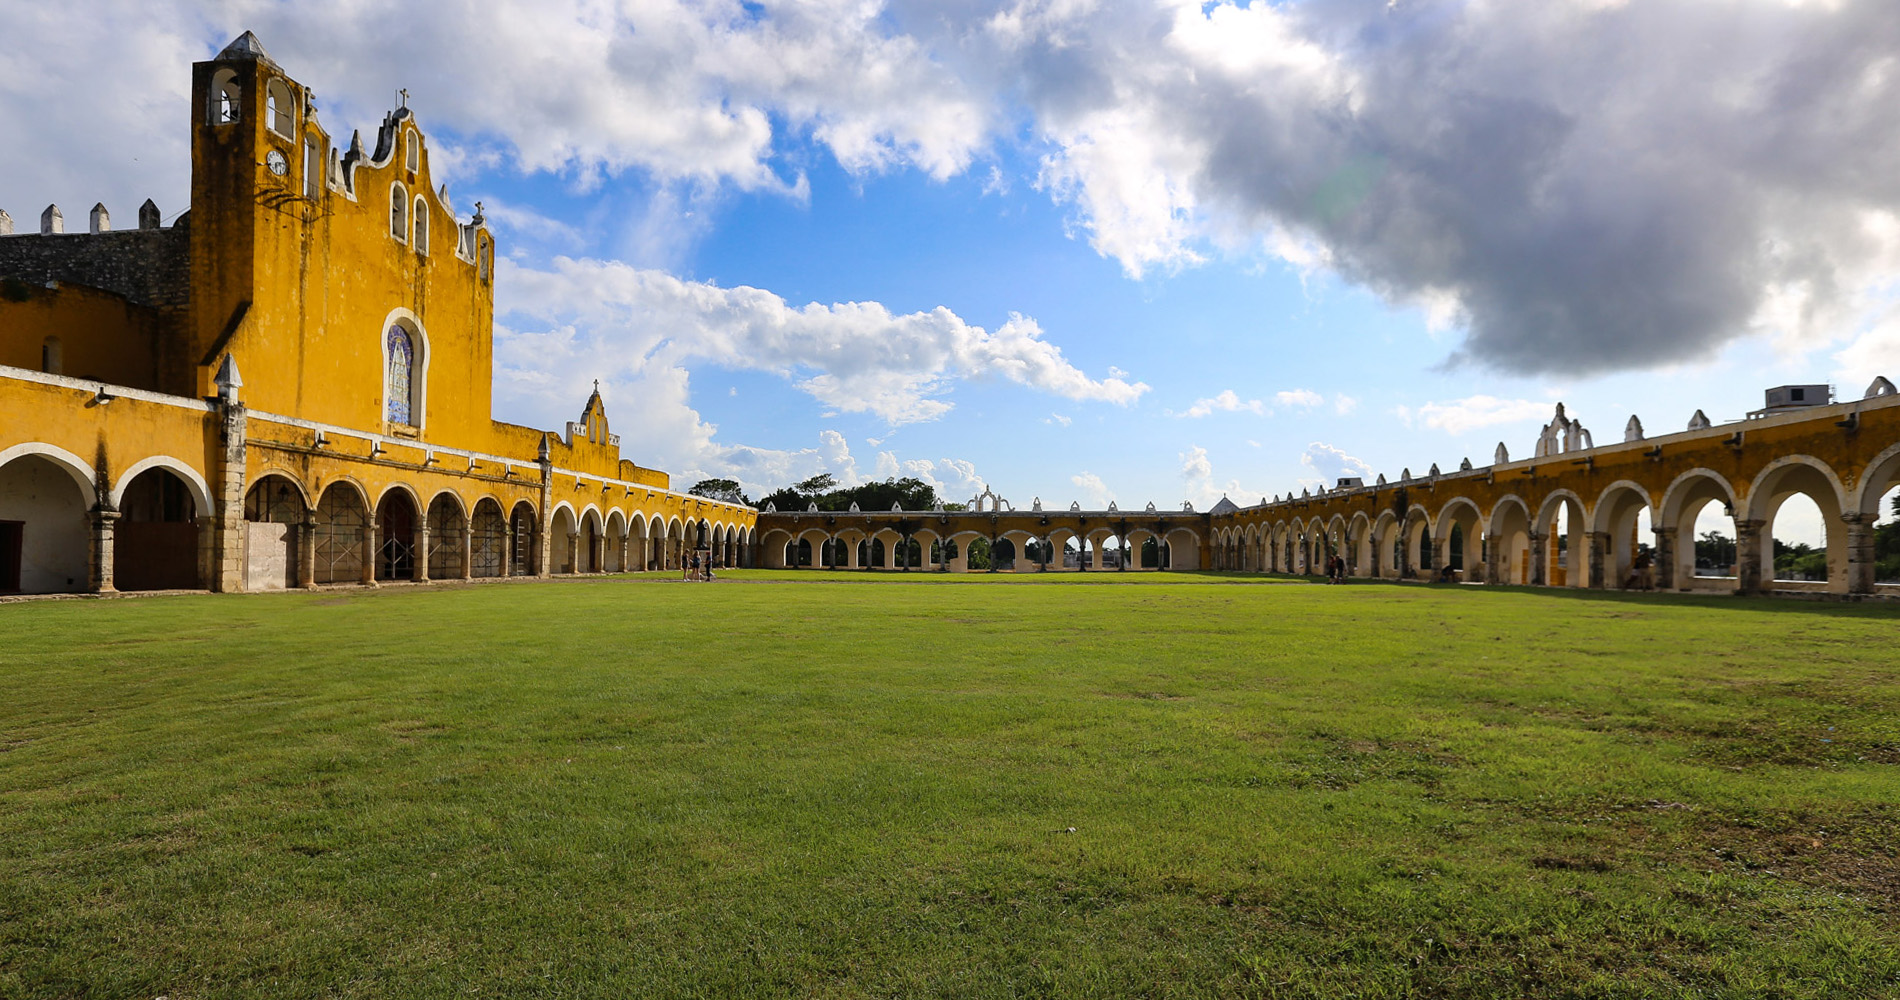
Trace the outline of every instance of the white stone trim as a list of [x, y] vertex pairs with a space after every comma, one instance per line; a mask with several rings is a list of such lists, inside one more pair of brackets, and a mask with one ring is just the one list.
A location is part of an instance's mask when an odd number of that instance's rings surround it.
[[203, 476], [179, 459], [163, 455], [155, 455], [141, 460], [128, 467], [120, 476], [110, 495], [112, 507], [118, 508], [129, 485], [138, 475], [153, 468], [162, 468], [177, 475], [185, 481], [191, 492], [196, 516], [209, 518], [213, 513], [213, 504], [208, 485]]
[[72, 453], [53, 445], [37, 442], [25, 442], [0, 450], [0, 468], [21, 457], [36, 456], [48, 459], [68, 474], [79, 487], [87, 509], [93, 507], [98, 499], [94, 483], [94, 472], [89, 463]]
[[0, 365], [0, 377], [65, 388], [79, 389], [97, 394], [102, 391], [109, 396], [178, 407], [200, 413], [213, 413], [214, 406], [201, 400], [111, 384], [94, 380], [84, 380], [70, 376], [50, 374], [29, 369]]

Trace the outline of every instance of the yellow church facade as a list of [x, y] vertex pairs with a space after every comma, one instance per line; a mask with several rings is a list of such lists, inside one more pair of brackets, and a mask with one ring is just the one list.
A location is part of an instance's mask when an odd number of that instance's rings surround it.
[[13, 221], [0, 212], [0, 592], [44, 593], [155, 589], [266, 590], [319, 585], [674, 569], [695, 550], [726, 566], [749, 562], [756, 515], [750, 508], [674, 492], [667, 475], [623, 458], [597, 391], [559, 434], [492, 420], [494, 241], [479, 211], [461, 218], [430, 176], [428, 142], [406, 107], [387, 115], [368, 150], [359, 135], [341, 149], [320, 124], [312, 97], [247, 33], [192, 71], [192, 206], [168, 228], [148, 201], [133, 228], [114, 229], [103, 205], [71, 233], [56, 207], [43, 213], [37, 232], [13, 233]]

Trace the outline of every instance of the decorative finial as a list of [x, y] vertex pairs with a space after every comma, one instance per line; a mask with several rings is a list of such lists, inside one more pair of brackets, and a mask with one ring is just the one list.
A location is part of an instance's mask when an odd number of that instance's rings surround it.
[[400, 107], [407, 110], [409, 96], [409, 92], [405, 87], [399, 91], [400, 101]]

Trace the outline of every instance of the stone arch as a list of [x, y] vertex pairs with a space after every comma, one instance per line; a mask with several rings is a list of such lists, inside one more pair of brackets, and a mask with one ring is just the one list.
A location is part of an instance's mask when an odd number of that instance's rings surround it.
[[575, 537], [579, 532], [580, 520], [570, 502], [563, 500], [556, 504], [550, 516], [546, 542], [549, 554], [549, 570], [551, 574], [570, 574], [579, 572], [578, 548]]
[[1485, 533], [1490, 541], [1490, 557], [1487, 561], [1487, 583], [1525, 585], [1532, 583], [1532, 548], [1531, 541], [1532, 523], [1529, 505], [1517, 494], [1506, 494], [1494, 503]]
[[647, 571], [651, 569], [652, 549], [652, 540], [650, 526], [648, 517], [636, 509], [628, 515], [628, 520], [626, 561], [629, 568], [635, 571]]
[[1416, 575], [1422, 570], [1433, 570], [1433, 542], [1436, 536], [1432, 517], [1422, 505], [1414, 504], [1407, 510], [1401, 541], [1404, 548], [1402, 567], [1409, 570], [1412, 575]]
[[70, 452], [52, 445], [38, 442], [27, 442], [0, 450], [0, 468], [19, 458], [27, 456], [37, 456], [46, 460], [70, 477], [79, 489], [86, 506], [90, 508], [98, 502], [93, 471], [89, 463]]
[[[1539, 504], [1534, 522], [1535, 531], [1544, 541], [1542, 558], [1533, 553], [1533, 583], [1573, 588], [1586, 587], [1590, 579], [1590, 549], [1587, 524], [1588, 507], [1580, 495], [1568, 488], [1557, 488], [1546, 494]], [[1555, 529], [1560, 515], [1564, 518], [1566, 530], [1560, 535]]]
[[788, 547], [794, 539], [790, 531], [774, 528], [766, 531], [761, 536], [760, 545], [762, 553], [762, 560], [766, 568], [779, 569], [786, 568]]
[[129, 470], [112, 490], [113, 505], [119, 512], [113, 534], [113, 586], [121, 591], [197, 589], [201, 588], [201, 565], [206, 558], [202, 528], [210, 522], [206, 495], [181, 474], [173, 461], [146, 461], [138, 471]]
[[1353, 516], [1346, 531], [1349, 541], [1349, 574], [1358, 577], [1373, 576], [1375, 543], [1373, 535], [1373, 519], [1363, 511], [1356, 511]]
[[489, 578], [507, 575], [508, 569], [509, 531], [506, 510], [497, 497], [483, 494], [475, 503], [469, 519], [469, 575], [473, 577]]
[[1868, 462], [1856, 478], [1856, 487], [1850, 499], [1848, 510], [1870, 517], [1868, 524], [1881, 515], [1879, 507], [1880, 501], [1896, 482], [1900, 482], [1900, 444], [1895, 444], [1885, 449]]
[[191, 499], [200, 516], [208, 516], [213, 507], [208, 485], [202, 475], [181, 460], [162, 455], [156, 455], [141, 460], [128, 467], [122, 473], [110, 493], [112, 507], [120, 508], [128, 487], [137, 476], [150, 469], [163, 469], [177, 475], [189, 491]]
[[[1746, 497], [1747, 525], [1737, 523], [1740, 570], [1738, 584], [1743, 591], [1763, 587], [1775, 589], [1812, 589], [1778, 577], [1773, 522], [1785, 502], [1796, 494], [1806, 495], [1819, 510], [1824, 534], [1826, 577], [1824, 590], [1845, 594], [1849, 585], [1847, 532], [1841, 518], [1848, 495], [1834, 470], [1826, 462], [1809, 455], [1789, 455], [1768, 463], [1754, 477]], [[1752, 580], [1755, 568], [1759, 567], [1759, 580]]]
[[75, 592], [88, 589], [92, 581], [90, 513], [97, 502], [85, 464], [69, 453], [52, 446], [33, 443], [14, 446], [0, 453], [0, 520], [9, 523], [0, 525], [0, 592], [41, 593]]
[[[1592, 586], [1625, 588], [1640, 583], [1638, 565], [1651, 563], [1650, 542], [1640, 537], [1639, 525], [1643, 514], [1648, 513], [1652, 531], [1656, 523], [1655, 508], [1648, 489], [1632, 480], [1617, 480], [1601, 491], [1592, 510]], [[1599, 564], [1602, 568], [1600, 575], [1596, 569]]]
[[419, 557], [420, 522], [424, 514], [416, 491], [405, 484], [397, 483], [385, 488], [376, 503], [374, 525], [376, 540], [375, 578], [379, 580], [417, 580]]
[[630, 535], [627, 518], [624, 512], [618, 508], [614, 508], [606, 515], [605, 528], [603, 571], [616, 573], [626, 571], [627, 542]]
[[1484, 561], [1486, 550], [1483, 512], [1476, 502], [1467, 497], [1458, 496], [1445, 501], [1435, 519], [1432, 539], [1435, 551], [1434, 569], [1451, 568], [1463, 582], [1486, 580]]
[[417, 560], [418, 567], [424, 570], [428, 579], [459, 579], [466, 575], [465, 554], [469, 549], [471, 523], [464, 500], [451, 489], [437, 492], [429, 501], [423, 515], [426, 543], [422, 545]]
[[319, 496], [314, 521], [314, 554], [313, 581], [318, 584], [357, 583], [367, 582], [374, 567], [373, 548], [374, 533], [370, 516], [367, 491], [350, 477], [338, 477], [325, 486]]
[[1191, 571], [1201, 569], [1200, 560], [1200, 535], [1187, 526], [1172, 526], [1166, 530], [1161, 540], [1168, 549], [1168, 568], [1172, 571]]
[[577, 545], [575, 553], [576, 572], [597, 573], [602, 571], [605, 560], [606, 535], [603, 517], [597, 505], [590, 502], [580, 513], [577, 520]]
[[[245, 551], [244, 588], [248, 591], [284, 590], [304, 583], [303, 562], [311, 558], [302, 547], [304, 525], [315, 515], [306, 487], [294, 474], [272, 466], [254, 478], [245, 494]], [[207, 545], [204, 557], [207, 563], [216, 556]]]
[[546, 543], [540, 523], [539, 512], [533, 502], [525, 498], [516, 501], [508, 510], [508, 564], [514, 576], [539, 576], [542, 548]]
[[1389, 509], [1383, 509], [1372, 522], [1371, 533], [1371, 544], [1374, 555], [1370, 565], [1375, 576], [1386, 579], [1398, 579], [1400, 563], [1399, 558], [1403, 532], [1399, 516]]

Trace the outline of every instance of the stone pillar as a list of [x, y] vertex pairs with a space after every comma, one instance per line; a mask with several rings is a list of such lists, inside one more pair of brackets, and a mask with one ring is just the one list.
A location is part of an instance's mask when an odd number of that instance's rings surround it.
[[211, 527], [217, 552], [215, 571], [206, 582], [211, 590], [226, 593], [243, 591], [245, 562], [244, 531], [244, 497], [247, 485], [247, 408], [235, 398], [219, 402], [221, 445], [219, 464], [213, 484]]
[[1400, 524], [1399, 537], [1399, 547], [1398, 570], [1400, 579], [1412, 577], [1411, 555], [1414, 539], [1409, 520]]
[[568, 552], [569, 563], [564, 567], [563, 572], [580, 573], [584, 564], [583, 555], [581, 547], [581, 534], [577, 531], [567, 533], [567, 538], [569, 543]]
[[998, 537], [992, 534], [989, 538], [989, 554], [987, 572], [992, 573], [997, 572], [997, 566], [998, 560], [997, 547]]
[[[1841, 519], [1846, 529], [1846, 541], [1845, 594], [1870, 594], [1875, 592], [1876, 575], [1875, 568], [1875, 545], [1874, 516], [1856, 512], [1841, 514]], [[1836, 579], [1834, 567], [1830, 566], [1830, 582]]]
[[532, 549], [535, 560], [534, 575], [540, 578], [550, 577], [550, 546], [548, 542], [551, 535], [553, 515], [552, 492], [552, 464], [547, 438], [543, 437], [538, 458], [541, 478], [540, 489], [540, 502]]
[[1126, 533], [1117, 535], [1119, 549], [1118, 554], [1118, 571], [1127, 571], [1131, 560]]
[[1613, 582], [1618, 584], [1622, 581], [1611, 581], [1607, 579], [1605, 564], [1613, 551], [1611, 535], [1607, 532], [1587, 532], [1589, 560], [1588, 585], [1590, 589], [1605, 589]]
[[1657, 590], [1670, 590], [1675, 588], [1676, 554], [1677, 537], [1679, 529], [1657, 526], [1652, 528], [1653, 540], [1652, 565], [1652, 577]]
[[1529, 546], [1529, 584], [1538, 587], [1548, 586], [1547, 557], [1548, 536], [1535, 530], [1528, 532]]
[[88, 590], [94, 593], [116, 593], [114, 583], [114, 547], [115, 525], [121, 513], [106, 501], [102, 500], [89, 511], [90, 529], [90, 560]]
[[1755, 593], [1760, 591], [1763, 585], [1762, 546], [1762, 529], [1767, 522], [1760, 520], [1746, 520], [1736, 517], [1737, 540], [1736, 567], [1737, 591], [1741, 593]]
[[459, 543], [460, 555], [460, 571], [457, 577], [462, 580], [468, 580], [472, 578], [472, 519], [468, 516], [463, 516], [460, 522], [461, 528]]
[[315, 589], [317, 525], [314, 511], [306, 510], [295, 530], [297, 586], [304, 589]]
[[419, 583], [426, 583], [430, 581], [428, 563], [428, 556], [430, 545], [430, 534], [426, 512], [415, 524], [414, 542], [415, 550], [413, 558], [414, 568], [411, 581]]
[[362, 542], [361, 583], [367, 586], [376, 586], [375, 573], [383, 526], [379, 515], [373, 513], [367, 520]]

